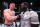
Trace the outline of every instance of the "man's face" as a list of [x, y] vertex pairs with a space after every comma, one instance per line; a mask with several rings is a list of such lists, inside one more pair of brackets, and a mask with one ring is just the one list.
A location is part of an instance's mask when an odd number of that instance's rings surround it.
[[23, 2], [21, 5], [21, 8], [25, 7], [24, 6]]
[[28, 10], [27, 9], [27, 4], [26, 6], [23, 2], [21, 5], [21, 9], [24, 11]]
[[11, 5], [10, 3], [10, 8], [13, 9], [15, 8], [15, 4], [13, 2]]

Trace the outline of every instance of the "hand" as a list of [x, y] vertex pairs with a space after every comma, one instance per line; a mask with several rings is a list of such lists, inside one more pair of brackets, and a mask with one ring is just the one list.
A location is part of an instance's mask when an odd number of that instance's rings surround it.
[[17, 15], [17, 18], [19, 18], [19, 15]]

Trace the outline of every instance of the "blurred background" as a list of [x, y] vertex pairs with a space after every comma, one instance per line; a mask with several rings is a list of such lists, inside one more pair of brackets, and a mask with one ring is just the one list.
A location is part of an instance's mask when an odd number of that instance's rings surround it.
[[[12, 2], [14, 2], [16, 5], [14, 11], [15, 9], [16, 15], [21, 13], [22, 10], [20, 6], [22, 5], [19, 5], [23, 2], [28, 2], [29, 6], [29, 9], [31, 9], [37, 12], [39, 17], [38, 20], [39, 18], [39, 23], [40, 21], [40, 0], [0, 0], [0, 24], [4, 24], [2, 25], [0, 25], [0, 27], [2, 26], [3, 27], [4, 25], [5, 19], [4, 21], [3, 13], [4, 9], [8, 9], [9, 8], [9, 4]], [[16, 20], [17, 24], [18, 25], [19, 25], [20, 21], [19, 23], [20, 19], [18, 19]], [[15, 25], [15, 24], [14, 23], [14, 25]], [[18, 26], [18, 27], [19, 27], [20, 26]]]

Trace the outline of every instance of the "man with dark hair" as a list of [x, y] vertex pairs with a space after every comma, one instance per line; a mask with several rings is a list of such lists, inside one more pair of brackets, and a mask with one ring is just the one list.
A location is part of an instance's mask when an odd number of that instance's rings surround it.
[[[21, 19], [20, 24], [21, 22], [21, 27], [31, 27], [31, 24], [35, 22], [39, 23], [38, 19], [38, 15], [35, 11], [34, 14], [34, 16], [32, 12], [29, 12], [28, 5], [28, 3], [27, 2], [23, 2], [21, 5], [21, 9], [23, 10], [21, 13]], [[32, 13], [32, 14], [31, 15], [31, 13]], [[34, 19], [34, 20], [33, 21], [33, 19]], [[35, 19], [36, 19], [36, 20], [35, 21]]]
[[9, 8], [10, 9], [5, 9], [4, 11], [4, 15], [5, 23], [5, 27], [14, 27], [13, 24], [14, 20], [15, 20], [19, 17], [17, 16], [19, 15], [15, 16], [15, 10], [14, 12], [15, 4], [16, 3], [10, 3]]
[[27, 2], [23, 2], [21, 5], [21, 9], [23, 10], [21, 13], [21, 19], [20, 24], [21, 22], [21, 27], [31, 27], [30, 22], [30, 15], [28, 9], [28, 3]]
[[28, 3], [27, 2], [23, 2], [21, 5], [21, 9], [25, 12], [27, 9], [28, 11]]

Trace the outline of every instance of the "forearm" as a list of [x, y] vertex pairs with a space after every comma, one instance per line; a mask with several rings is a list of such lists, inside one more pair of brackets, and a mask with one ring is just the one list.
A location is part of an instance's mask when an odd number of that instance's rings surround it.
[[9, 16], [11, 17], [7, 20], [12, 21], [17, 19], [17, 16]]

